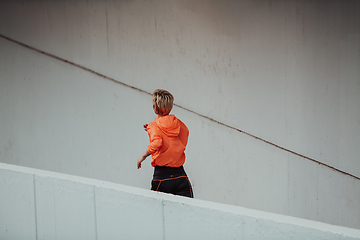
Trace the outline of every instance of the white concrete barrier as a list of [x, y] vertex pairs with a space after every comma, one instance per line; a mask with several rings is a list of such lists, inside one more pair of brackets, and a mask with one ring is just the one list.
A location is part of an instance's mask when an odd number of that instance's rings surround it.
[[360, 230], [343, 227], [248, 209], [240, 207], [180, 197], [102, 181], [0, 163], [0, 239], [87, 239], [196, 239], [312, 239], [360, 239]]

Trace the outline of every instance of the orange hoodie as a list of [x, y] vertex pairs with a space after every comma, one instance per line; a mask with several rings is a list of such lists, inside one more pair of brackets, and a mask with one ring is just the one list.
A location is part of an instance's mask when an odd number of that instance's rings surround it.
[[153, 167], [158, 166], [179, 167], [183, 165], [185, 161], [185, 153], [184, 153], [187, 143], [188, 139], [189, 131], [185, 124], [173, 115], [167, 115], [167, 116], [156, 118], [154, 122], [148, 124], [147, 128], [148, 136], [149, 134], [150, 143], [147, 147], [147, 151], [152, 155], [153, 162], [152, 160], [151, 164]]

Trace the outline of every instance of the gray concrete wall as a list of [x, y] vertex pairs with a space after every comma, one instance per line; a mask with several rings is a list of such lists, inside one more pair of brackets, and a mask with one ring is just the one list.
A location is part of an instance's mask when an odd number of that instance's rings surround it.
[[[356, 1], [178, 1], [0, 1], [0, 34], [45, 52], [85, 67], [138, 90], [114, 82], [75, 66], [42, 54], [0, 37], [0, 161], [10, 163], [110, 181], [149, 189], [152, 170], [149, 164], [140, 170], [136, 170], [136, 160], [145, 149], [148, 139], [141, 126], [156, 118], [152, 111], [150, 93], [156, 88], [168, 88], [175, 96], [176, 107], [172, 111], [189, 126], [190, 136], [185, 167], [194, 186], [196, 198], [225, 203], [352, 227], [360, 228], [360, 167], [359, 163], [360, 127], [360, 3]], [[252, 136], [239, 132], [244, 131]]]
[[351, 240], [360, 239], [360, 230], [335, 226], [327, 224], [252, 210], [240, 207], [215, 203], [154, 192], [147, 190], [91, 179], [83, 178], [0, 163], [0, 190], [2, 194], [0, 201], [0, 239], [7, 239], [111, 239], [275, 239], [279, 240], [292, 239], [322, 239]]

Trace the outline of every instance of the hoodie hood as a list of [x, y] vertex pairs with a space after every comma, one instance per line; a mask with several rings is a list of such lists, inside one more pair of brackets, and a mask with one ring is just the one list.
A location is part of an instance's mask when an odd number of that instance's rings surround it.
[[166, 136], [171, 137], [175, 137], [179, 135], [180, 131], [180, 123], [178, 119], [173, 115], [168, 115], [158, 118], [156, 118], [155, 121], [158, 126], [160, 129]]

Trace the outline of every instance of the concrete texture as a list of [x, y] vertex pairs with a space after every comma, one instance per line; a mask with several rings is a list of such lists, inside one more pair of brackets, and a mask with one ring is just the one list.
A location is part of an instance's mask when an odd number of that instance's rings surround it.
[[[359, 70], [360, 58], [360, 2], [355, 0], [343, 1], [294, 1], [246, 0], [202, 1], [177, 0], [89, 1], [0, 1], [0, 34], [35, 48], [37, 52], [0, 37], [0, 161], [25, 166], [103, 180], [149, 189], [152, 172], [149, 159], [141, 170], [136, 170], [136, 160], [146, 147], [148, 139], [141, 126], [155, 119], [149, 94], [156, 88], [166, 88], [174, 94], [177, 106], [172, 111], [191, 129], [185, 167], [193, 185], [196, 198], [325, 222], [360, 229], [360, 148], [360, 74]], [[115, 83], [68, 63], [40, 53], [42, 51], [54, 55], [114, 79]], [[274, 146], [237, 131], [237, 128], [278, 146]], [[340, 172], [311, 161], [310, 159], [337, 168]], [[61, 211], [61, 206], [55, 206], [53, 211]], [[289, 153], [286, 149], [305, 156]]]
[[63, 179], [53, 178], [49, 176], [35, 176], [36, 197], [37, 229], [38, 239], [54, 239], [54, 235], [58, 239], [96, 239], [96, 228], [95, 207], [93, 186], [74, 181], [67, 180]]
[[183, 239], [286, 239], [322, 239], [351, 240], [360, 239], [360, 230], [343, 227], [275, 214], [252, 210], [240, 207], [175, 196], [98, 180], [84, 178], [12, 165], [0, 163], [0, 191], [4, 197], [0, 197], [0, 238], [5, 240], [10, 239], [107, 239], [164, 239], [168, 240]]
[[36, 208], [36, 202], [34, 186], [34, 175], [31, 173], [27, 173], [4, 169], [7, 165], [2, 164], [0, 170], [0, 189], [1, 194], [0, 201], [0, 239], [37, 239]]
[[161, 198], [148, 196], [138, 197], [141, 196], [141, 192], [136, 193], [124, 191], [121, 191], [121, 186], [114, 189], [109, 188], [105, 186], [103, 187], [96, 187], [94, 190], [96, 198], [96, 207], [97, 225], [98, 239], [133, 239], [134, 237], [137, 239], [163, 239], [164, 220], [162, 212], [163, 210]]

